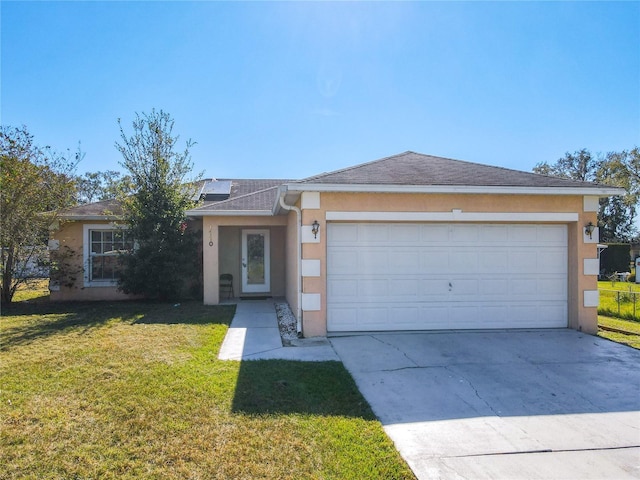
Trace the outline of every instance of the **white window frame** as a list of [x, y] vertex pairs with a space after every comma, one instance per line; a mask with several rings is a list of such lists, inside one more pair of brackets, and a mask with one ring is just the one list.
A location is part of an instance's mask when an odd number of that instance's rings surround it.
[[128, 228], [110, 223], [108, 224], [83, 224], [83, 267], [84, 287], [112, 287], [117, 286], [117, 280], [107, 281], [91, 281], [90, 272], [91, 240], [91, 236], [90, 235], [91, 231], [100, 230], [106, 231], [111, 230], [126, 230]]

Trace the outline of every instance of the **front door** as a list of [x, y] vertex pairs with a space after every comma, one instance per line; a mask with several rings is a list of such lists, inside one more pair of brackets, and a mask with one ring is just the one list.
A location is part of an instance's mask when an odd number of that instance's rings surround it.
[[242, 291], [248, 293], [266, 293], [270, 291], [270, 233], [268, 229], [248, 229], [242, 231]]

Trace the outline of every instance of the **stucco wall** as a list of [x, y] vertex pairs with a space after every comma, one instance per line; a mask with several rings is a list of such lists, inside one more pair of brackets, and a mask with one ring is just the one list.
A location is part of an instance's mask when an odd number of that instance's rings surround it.
[[52, 290], [50, 297], [52, 301], [89, 301], [112, 300], [122, 300], [131, 299], [132, 297], [121, 292], [114, 286], [84, 287], [83, 244], [83, 225], [87, 223], [99, 225], [109, 225], [109, 221], [93, 221], [87, 222], [71, 221], [62, 223], [59, 229], [50, 233], [50, 240], [58, 241], [58, 252], [66, 258], [69, 265], [67, 269], [72, 272], [75, 279], [73, 286], [60, 285], [58, 290]]
[[[286, 234], [284, 228], [272, 228], [276, 227], [285, 227], [287, 223], [287, 216], [230, 216], [226, 217], [204, 217], [202, 233], [203, 243], [203, 282], [204, 304], [213, 305], [220, 303], [219, 292], [219, 275], [226, 272], [223, 268], [235, 270], [234, 282], [238, 287], [235, 291], [237, 297], [241, 292], [239, 257], [241, 239], [237, 237], [238, 264], [234, 267], [232, 258], [236, 251], [232, 245], [234, 236], [244, 228], [269, 228], [271, 233], [271, 265], [272, 273], [270, 294], [274, 296], [282, 296], [286, 293], [285, 254], [285, 242]], [[223, 249], [229, 247], [231, 252], [228, 256], [224, 250], [220, 251], [221, 245]]]
[[[83, 230], [85, 224], [98, 225], [110, 225], [112, 222], [91, 220], [92, 221], [71, 221], [63, 222], [57, 230], [50, 232], [50, 240], [58, 244], [57, 251], [66, 256], [69, 265], [67, 269], [74, 272], [75, 281], [73, 286], [60, 285], [58, 289], [51, 290], [51, 301], [75, 301], [128, 300], [140, 297], [121, 293], [116, 286], [98, 286], [84, 287]], [[200, 233], [202, 222], [198, 219], [189, 221], [188, 229], [192, 229], [198, 238], [202, 238]], [[202, 284], [201, 279], [194, 279], [194, 283]], [[65, 252], [72, 254], [67, 256]]]
[[[577, 222], [568, 222], [568, 317], [569, 327], [591, 333], [597, 333], [597, 307], [584, 307], [584, 292], [597, 290], [597, 276], [584, 274], [583, 259], [597, 257], [596, 241], [585, 243], [583, 226], [590, 222], [597, 223], [597, 212], [584, 212], [584, 196], [576, 196], [445, 194], [406, 194], [330, 193], [322, 192], [320, 196], [320, 208], [302, 209], [302, 225], [310, 226], [316, 219], [320, 225], [320, 241], [316, 243], [304, 243], [302, 250], [302, 259], [319, 259], [321, 265], [320, 276], [305, 278], [303, 292], [320, 294], [320, 309], [303, 312], [303, 329], [305, 336], [326, 335], [326, 250], [327, 212], [450, 212], [455, 209], [463, 212], [506, 213], [571, 213], [579, 215]], [[519, 221], [516, 216], [506, 223], [515, 223]], [[526, 223], [536, 223], [527, 219]]]
[[[219, 228], [219, 268], [220, 274], [229, 273], [233, 275], [233, 280], [234, 292], [236, 296], [242, 295], [241, 265], [241, 254], [242, 232], [244, 227], [238, 226], [223, 226]], [[271, 289], [269, 293], [273, 296], [285, 296], [285, 251], [286, 231], [285, 227], [273, 226], [269, 226], [270, 236], [270, 283]]]

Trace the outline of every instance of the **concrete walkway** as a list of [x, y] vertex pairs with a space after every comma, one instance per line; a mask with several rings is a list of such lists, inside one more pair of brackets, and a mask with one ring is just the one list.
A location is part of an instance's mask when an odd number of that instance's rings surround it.
[[271, 360], [276, 359], [302, 361], [341, 361], [326, 338], [317, 340], [311, 339], [303, 339], [295, 341], [296, 346], [283, 346], [278, 327], [276, 312], [273, 300], [248, 300], [246, 301], [238, 301], [235, 315], [221, 347], [218, 358], [222, 360]]

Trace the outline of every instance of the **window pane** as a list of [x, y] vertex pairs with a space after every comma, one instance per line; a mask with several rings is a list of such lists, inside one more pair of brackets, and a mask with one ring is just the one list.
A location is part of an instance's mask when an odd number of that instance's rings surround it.
[[91, 252], [94, 253], [102, 253], [102, 243], [100, 242], [92, 242], [91, 247]]
[[91, 246], [91, 254], [89, 260], [89, 272], [91, 281], [102, 282], [111, 282], [118, 279], [121, 268], [120, 262], [119, 252], [133, 249], [133, 243], [129, 237], [128, 232], [120, 229], [102, 230], [90, 230]]
[[104, 264], [104, 271], [103, 275], [105, 280], [112, 280], [117, 278], [117, 270], [118, 264], [116, 256], [106, 256], [102, 259], [104, 260], [103, 266]]
[[248, 284], [264, 284], [265, 280], [264, 249], [264, 236], [261, 234], [247, 234], [247, 254], [248, 252], [247, 281]]
[[103, 257], [97, 256], [90, 258], [91, 266], [91, 281], [98, 281], [103, 278], [103, 274], [102, 261]]

